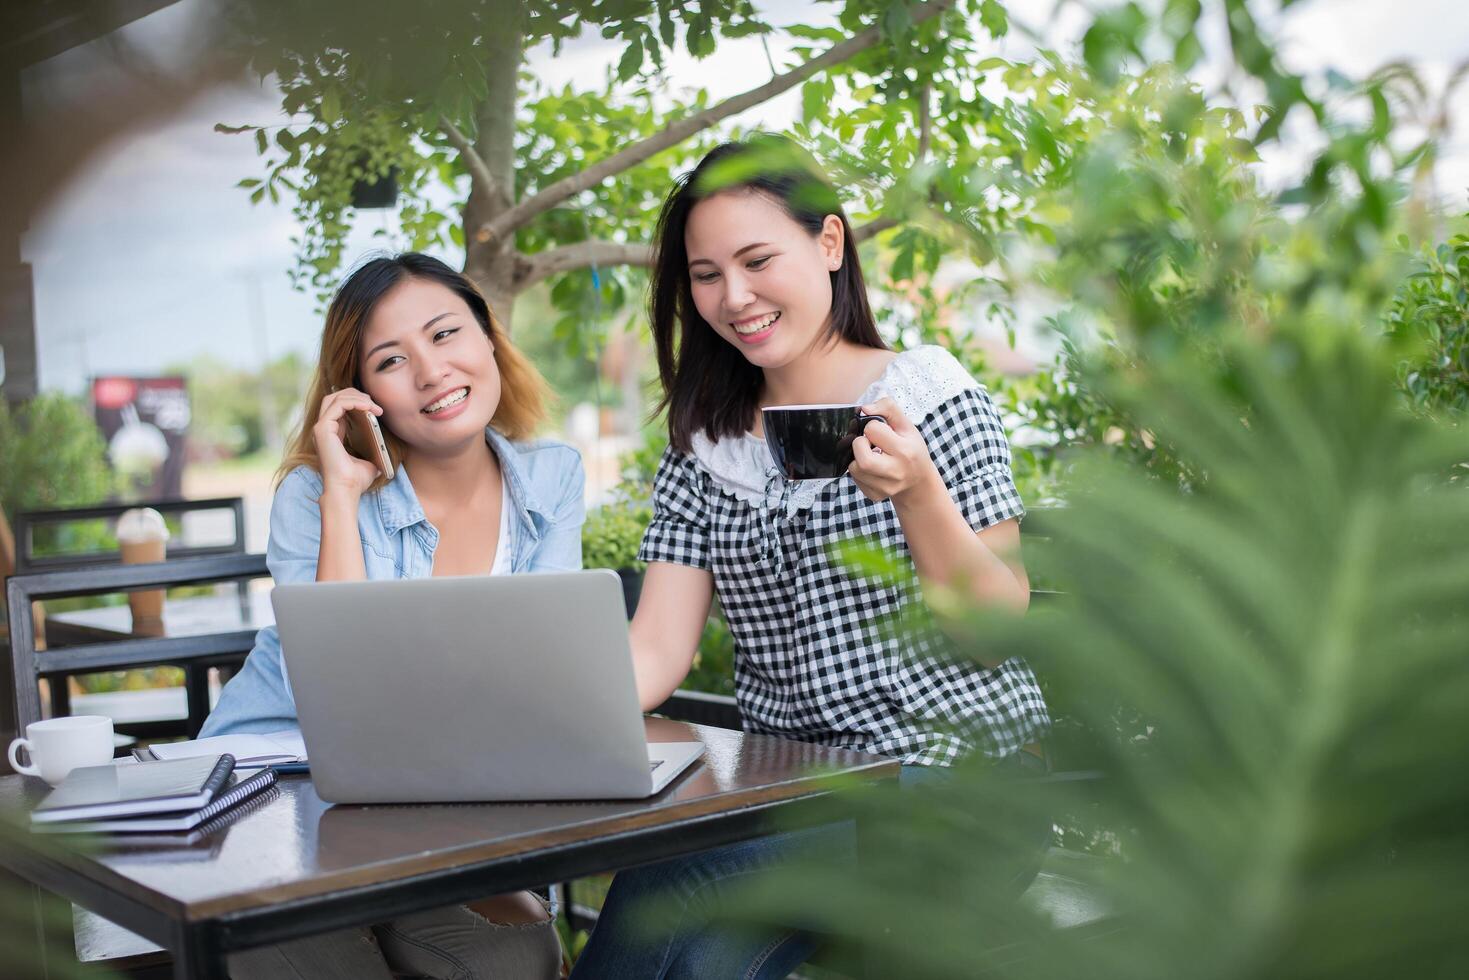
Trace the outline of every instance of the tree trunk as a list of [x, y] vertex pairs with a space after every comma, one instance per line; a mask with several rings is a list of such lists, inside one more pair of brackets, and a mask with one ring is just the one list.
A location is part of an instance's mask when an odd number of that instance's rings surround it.
[[502, 22], [498, 28], [485, 30], [487, 99], [480, 105], [475, 122], [474, 146], [497, 185], [485, 188], [480, 180], [472, 180], [471, 191], [462, 214], [466, 248], [465, 273], [480, 286], [497, 317], [508, 331], [512, 322], [515, 293], [513, 286], [516, 256], [513, 237], [499, 242], [481, 232], [489, 220], [509, 209], [515, 201], [515, 122], [518, 92], [518, 73], [523, 57], [523, 14], [520, 0], [499, 0], [495, 16]]

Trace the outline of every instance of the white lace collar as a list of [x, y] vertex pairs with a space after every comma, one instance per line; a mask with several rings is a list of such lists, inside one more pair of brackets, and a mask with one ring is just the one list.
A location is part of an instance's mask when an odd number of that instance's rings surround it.
[[[941, 347], [929, 345], [901, 352], [889, 363], [882, 375], [865, 390], [858, 401], [864, 404], [886, 397], [892, 398], [910, 421], [917, 425], [936, 408], [962, 391], [979, 386], [953, 355]], [[767, 490], [779, 491], [782, 481], [766, 442], [750, 433], [711, 441], [700, 431], [692, 436], [692, 453], [710, 475], [718, 488], [740, 500], [758, 506], [767, 504]], [[791, 483], [786, 512], [791, 514], [810, 508], [821, 491], [834, 480], [810, 480]]]

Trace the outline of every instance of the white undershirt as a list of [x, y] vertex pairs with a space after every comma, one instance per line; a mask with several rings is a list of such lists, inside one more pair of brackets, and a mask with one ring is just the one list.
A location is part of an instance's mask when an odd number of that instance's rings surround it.
[[494, 575], [509, 574], [511, 570], [511, 558], [510, 549], [507, 545], [510, 527], [510, 500], [502, 476], [502, 492], [501, 509], [496, 553], [489, 574]]

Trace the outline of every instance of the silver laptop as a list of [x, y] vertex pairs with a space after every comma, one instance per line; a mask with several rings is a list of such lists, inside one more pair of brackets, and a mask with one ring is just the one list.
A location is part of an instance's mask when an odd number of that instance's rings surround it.
[[636, 693], [621, 581], [609, 570], [552, 574], [295, 584], [276, 587], [272, 596], [283, 653], [317, 792], [325, 801], [341, 803], [638, 799], [657, 793], [702, 754], [702, 743], [647, 743]]

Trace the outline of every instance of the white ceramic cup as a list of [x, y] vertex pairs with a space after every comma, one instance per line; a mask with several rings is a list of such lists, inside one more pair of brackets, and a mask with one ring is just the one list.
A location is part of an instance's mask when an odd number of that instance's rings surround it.
[[[105, 716], [82, 715], [52, 718], [28, 724], [25, 737], [17, 738], [10, 743], [8, 754], [10, 764], [16, 772], [40, 777], [55, 787], [75, 768], [106, 764], [113, 758], [114, 748], [112, 719]], [[19, 751], [26, 748], [31, 760], [31, 765], [21, 765]]]

